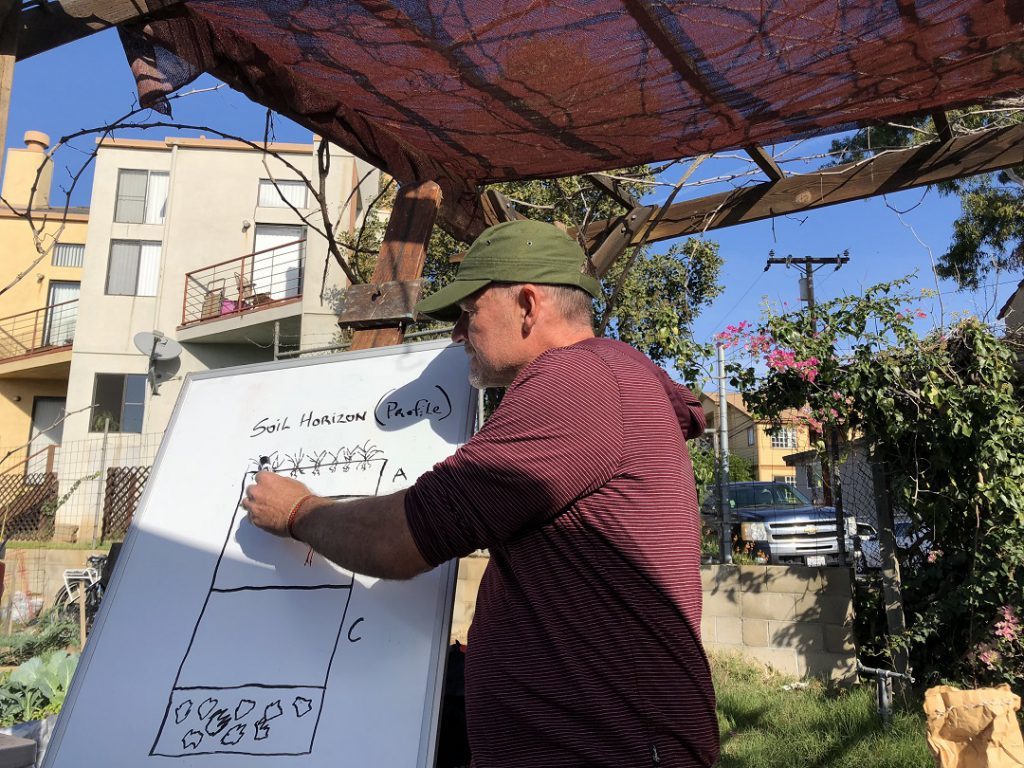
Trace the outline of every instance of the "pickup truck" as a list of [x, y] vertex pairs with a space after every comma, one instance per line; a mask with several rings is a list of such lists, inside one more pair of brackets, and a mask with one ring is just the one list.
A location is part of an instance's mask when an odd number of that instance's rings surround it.
[[[815, 567], [840, 564], [838, 541], [836, 535], [836, 510], [830, 506], [816, 506], [793, 486], [781, 482], [756, 481], [731, 483], [728, 487], [728, 499], [734, 544], [736, 549], [749, 547], [751, 554], [771, 564], [802, 564]], [[719, 501], [713, 491], [701, 509], [706, 525], [718, 531], [720, 522]], [[846, 519], [845, 544], [851, 556], [854, 550], [853, 537], [857, 535], [856, 520], [851, 516]]]

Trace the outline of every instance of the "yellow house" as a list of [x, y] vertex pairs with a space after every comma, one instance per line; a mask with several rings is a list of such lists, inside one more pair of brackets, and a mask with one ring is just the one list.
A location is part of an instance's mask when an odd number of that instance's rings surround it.
[[25, 148], [9, 148], [5, 164], [0, 206], [0, 334], [0, 474], [47, 471], [52, 465], [52, 451], [47, 448], [60, 443], [73, 339], [75, 331], [88, 216], [88, 208], [70, 208], [65, 214], [63, 200], [50, 201], [52, 163], [44, 163], [50, 137], [35, 130], [24, 134]]
[[[787, 455], [808, 449], [810, 445], [807, 425], [796, 419], [795, 414], [783, 417], [783, 425], [777, 430], [771, 432], [769, 422], [755, 420], [738, 393], [726, 393], [729, 453], [743, 457], [751, 463], [754, 480], [796, 483], [796, 468], [787, 465], [784, 459]], [[718, 443], [719, 405], [717, 392], [701, 393], [700, 398], [707, 421], [706, 434], [717, 450]]]

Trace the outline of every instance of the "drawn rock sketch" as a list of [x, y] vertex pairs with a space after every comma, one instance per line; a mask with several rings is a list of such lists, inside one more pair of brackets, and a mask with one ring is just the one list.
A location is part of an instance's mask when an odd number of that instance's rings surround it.
[[[245, 472], [236, 506], [203, 606], [171, 690], [166, 711], [149, 755], [180, 757], [202, 754], [231, 753], [259, 756], [310, 754], [313, 746], [331, 666], [339, 646], [356, 582], [354, 576], [319, 557], [308, 559], [308, 548], [298, 542], [278, 539], [252, 527], [240, 505], [243, 491], [251, 482], [260, 460], [252, 459], [252, 467]], [[309, 454], [272, 455], [270, 464], [275, 471], [304, 478], [318, 494], [342, 499], [377, 495], [387, 461], [377, 447], [366, 443], [359, 446]]]

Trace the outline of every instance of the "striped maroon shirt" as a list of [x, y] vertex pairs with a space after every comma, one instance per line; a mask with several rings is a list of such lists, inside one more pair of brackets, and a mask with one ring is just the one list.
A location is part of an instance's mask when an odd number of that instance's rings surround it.
[[484, 428], [456, 453], [422, 476], [406, 496], [406, 515], [423, 558], [433, 565], [487, 547], [492, 555], [481, 582], [465, 660], [467, 720], [474, 767], [557, 768], [573, 766], [711, 766], [719, 755], [714, 694], [700, 638], [699, 516], [693, 474], [684, 438], [700, 435], [705, 421], [698, 401], [637, 350], [608, 339], [593, 339], [543, 353], [521, 372]]

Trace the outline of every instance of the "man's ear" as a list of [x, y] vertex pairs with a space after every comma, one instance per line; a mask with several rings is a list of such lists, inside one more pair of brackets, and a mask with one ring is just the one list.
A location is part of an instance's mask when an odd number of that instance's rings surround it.
[[538, 314], [540, 306], [540, 291], [538, 287], [532, 284], [523, 284], [518, 294], [518, 303], [522, 318], [522, 328], [524, 335], [529, 333], [534, 327], [538, 319]]

